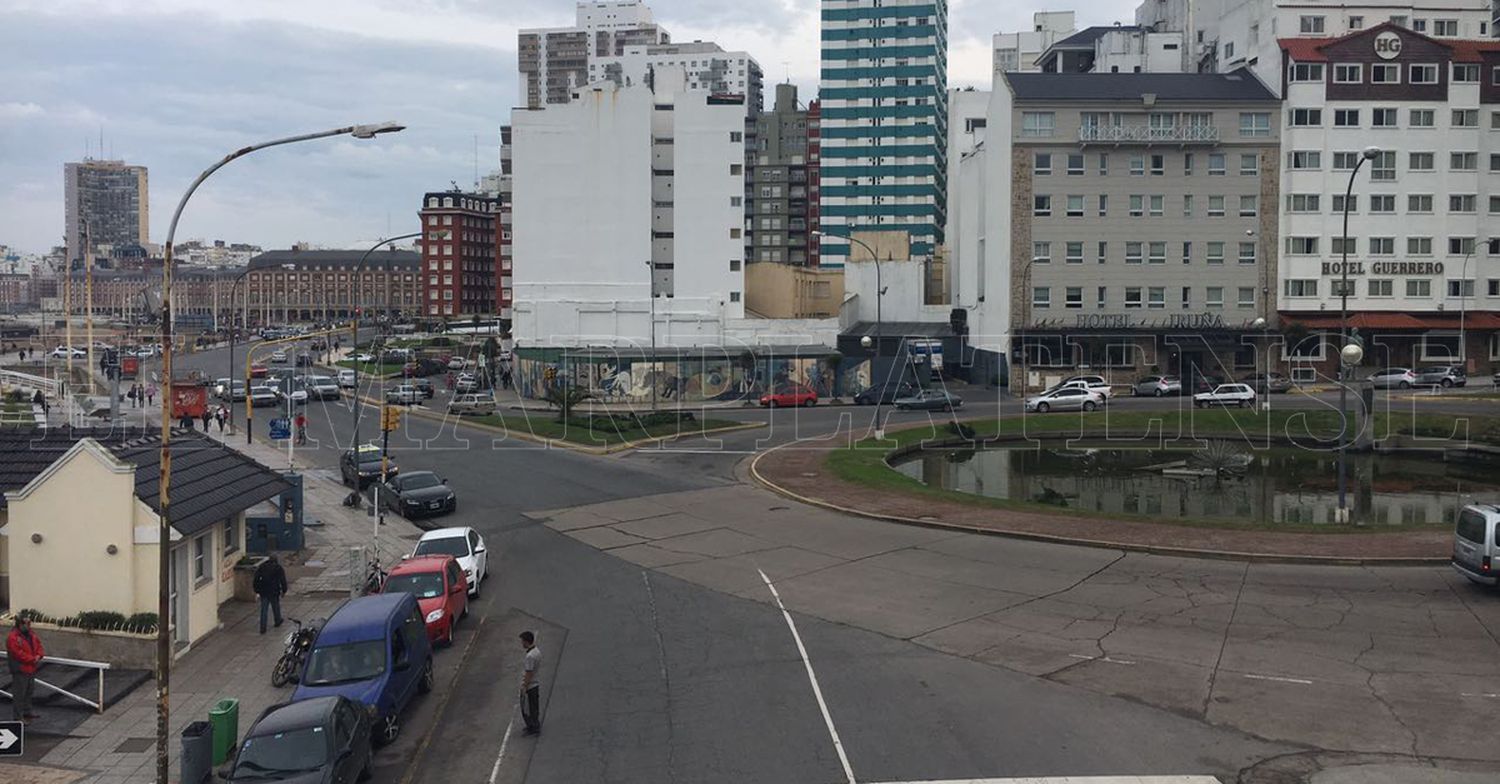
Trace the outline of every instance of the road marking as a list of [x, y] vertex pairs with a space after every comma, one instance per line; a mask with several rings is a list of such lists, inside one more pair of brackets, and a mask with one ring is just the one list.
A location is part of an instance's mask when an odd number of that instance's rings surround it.
[[401, 780], [401, 784], [411, 784], [420, 766], [418, 764], [424, 756], [438, 727], [441, 722], [459, 679], [463, 674], [469, 656], [488, 617], [484, 616], [479, 619], [478, 624], [465, 647], [446, 691], [442, 694], [434, 711], [432, 724], [411, 756], [411, 760]]
[[763, 570], [757, 569], [781, 612], [788, 626], [805, 667], [813, 692], [846, 777], [848, 784], [856, 784], [856, 780], [839, 735], [833, 722], [814, 670], [802, 640], [792, 617], [785, 607], [778, 592], [772, 582]]
[[1099, 661], [1123, 665], [1134, 665], [1138, 663], [1133, 661], [1115, 659], [1108, 656], [1092, 656], [1077, 654], [1069, 654], [1069, 657], [1072, 658], [1090, 661]]
[[1500, 693], [1461, 693], [1462, 697], [1499, 698], [1500, 698]]
[[1220, 780], [1212, 776], [1189, 775], [1153, 776], [1128, 776], [1083, 776], [1018, 778], [1003, 778], [893, 782], [885, 782], [882, 784], [1220, 784]]
[[510, 718], [503, 736], [501, 745], [488, 779], [488, 784], [494, 784], [497, 780], [513, 729], [516, 711], [514, 707], [510, 714]]
[[1303, 679], [1273, 676], [1247, 674], [1243, 677], [1250, 679], [1289, 683], [1305, 685], [1311, 685], [1315, 681]]

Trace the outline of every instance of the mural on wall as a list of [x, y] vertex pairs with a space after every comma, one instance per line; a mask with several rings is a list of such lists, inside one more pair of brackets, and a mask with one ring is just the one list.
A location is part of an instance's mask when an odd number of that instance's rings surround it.
[[[692, 356], [670, 359], [569, 357], [566, 370], [571, 374], [571, 382], [591, 389], [600, 401], [610, 403], [637, 403], [651, 400], [653, 388], [659, 401], [693, 402], [756, 399], [768, 389], [790, 383], [803, 384], [815, 389], [821, 398], [855, 394], [870, 385], [869, 361], [844, 358], [839, 362], [830, 361], [830, 355], [756, 357], [743, 355], [731, 358], [720, 356]], [[513, 382], [522, 396], [536, 399], [546, 396], [548, 368], [560, 376], [565, 370], [561, 358], [516, 357]]]

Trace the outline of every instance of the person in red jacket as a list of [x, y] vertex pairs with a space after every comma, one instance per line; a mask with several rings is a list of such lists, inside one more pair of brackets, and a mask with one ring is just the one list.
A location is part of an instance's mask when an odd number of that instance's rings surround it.
[[8, 634], [6, 647], [8, 668], [11, 675], [13, 718], [17, 721], [30, 721], [39, 717], [32, 711], [31, 700], [37, 669], [45, 654], [41, 641], [31, 629], [29, 620], [17, 614], [13, 630]]

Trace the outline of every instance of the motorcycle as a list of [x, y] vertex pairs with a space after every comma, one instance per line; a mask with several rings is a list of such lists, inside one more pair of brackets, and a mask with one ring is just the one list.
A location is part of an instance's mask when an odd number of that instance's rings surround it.
[[288, 633], [284, 643], [285, 649], [274, 667], [271, 680], [273, 687], [279, 688], [297, 679], [325, 619], [320, 618], [311, 620], [306, 625], [294, 618], [287, 618], [296, 627]]

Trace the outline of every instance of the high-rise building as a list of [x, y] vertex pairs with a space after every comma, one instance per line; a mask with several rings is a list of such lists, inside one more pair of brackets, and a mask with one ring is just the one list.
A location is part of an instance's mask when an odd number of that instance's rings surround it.
[[747, 251], [747, 260], [789, 263], [799, 265], [808, 265], [808, 248], [816, 225], [810, 221], [808, 171], [817, 167], [809, 159], [808, 112], [798, 104], [796, 85], [778, 84], [773, 111], [757, 115], [754, 124], [755, 149], [751, 151], [747, 182], [747, 204], [751, 222], [750, 235], [754, 243]]
[[1033, 70], [1057, 73], [1167, 73], [1184, 71], [1183, 33], [1179, 31], [1159, 31], [1136, 25], [1096, 26], [1087, 28], [1053, 43], [1036, 59]]
[[822, 0], [820, 184], [821, 264], [836, 265], [848, 257], [850, 245], [844, 238], [855, 230], [907, 231], [913, 256], [930, 257], [942, 242], [946, 208], [947, 81], [947, 0]]
[[107, 257], [116, 249], [124, 249], [129, 246], [146, 246], [149, 242], [149, 220], [147, 170], [144, 166], [130, 165], [120, 161], [86, 159], [82, 162], [64, 163], [65, 239], [68, 259], [77, 262], [85, 257], [84, 240], [86, 223], [94, 254]]
[[502, 227], [500, 197], [449, 191], [426, 193], [419, 213], [424, 233], [422, 246], [423, 302], [422, 312], [428, 317], [453, 318], [477, 315], [499, 315], [502, 304], [497, 302], [497, 292], [503, 297], [505, 293], [497, 284], [497, 276], [501, 271], [499, 235]]
[[669, 34], [654, 22], [650, 9], [641, 0], [626, 0], [622, 2], [579, 2], [576, 9], [576, 23], [574, 27], [522, 29], [518, 35], [518, 65], [521, 92], [528, 108], [539, 108], [545, 105], [569, 103], [573, 92], [599, 77], [591, 75], [591, 65], [597, 75], [597, 58], [615, 58], [625, 55], [627, 46], [645, 46], [670, 43]]
[[748, 117], [761, 112], [763, 105], [763, 72], [757, 61], [745, 51], [728, 52], [716, 43], [695, 41], [690, 43], [670, 43], [626, 46], [623, 54], [615, 56], [597, 56], [589, 63], [589, 82], [607, 79], [621, 85], [644, 84], [658, 71], [665, 68], [679, 68], [686, 74], [688, 89], [703, 89], [715, 94], [744, 96]]
[[1033, 13], [1033, 30], [1008, 33], [996, 33], [993, 37], [993, 70], [997, 72], [1038, 71], [1037, 59], [1055, 43], [1075, 33], [1075, 11], [1042, 11]]

